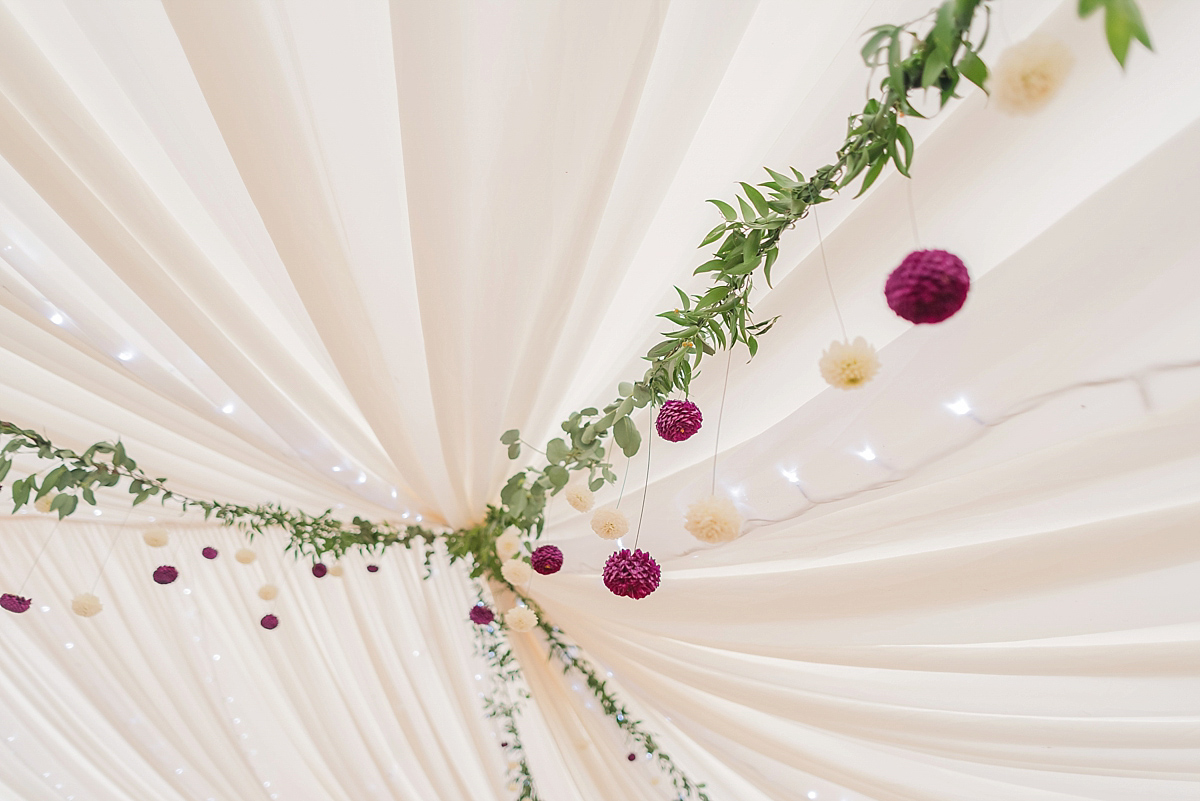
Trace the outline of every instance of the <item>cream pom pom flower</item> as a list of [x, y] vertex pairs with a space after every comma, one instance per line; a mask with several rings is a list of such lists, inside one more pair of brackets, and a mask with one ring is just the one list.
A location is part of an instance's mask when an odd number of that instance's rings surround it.
[[41, 513], [49, 513], [51, 510], [51, 506], [58, 493], [51, 492], [35, 500], [34, 505], [35, 510]]
[[529, 582], [532, 576], [532, 568], [529, 563], [518, 559], [511, 559], [504, 562], [501, 569], [501, 573], [505, 580], [515, 587], [524, 586]]
[[235, 560], [242, 564], [252, 564], [256, 559], [256, 553], [252, 550], [248, 548], [241, 548], [235, 554]]
[[708, 543], [720, 543], [732, 541], [740, 533], [741, 517], [733, 503], [726, 497], [714, 495], [695, 502], [688, 508], [685, 519], [685, 527], [695, 538]]
[[328, 568], [328, 575], [336, 577], [342, 577], [344, 573], [344, 568], [339, 564], [334, 564]]
[[591, 510], [594, 504], [594, 496], [592, 492], [584, 482], [571, 483], [565, 490], [565, 496], [568, 503], [576, 510], [580, 512], [587, 512]]
[[71, 602], [71, 608], [74, 613], [82, 617], [92, 617], [102, 611], [103, 607], [98, 597], [89, 593], [84, 593], [74, 597]]
[[629, 530], [629, 524], [625, 514], [614, 508], [605, 507], [597, 510], [593, 515], [591, 521], [591, 527], [596, 534], [605, 540], [615, 540], [624, 536]]
[[262, 600], [270, 601], [275, 599], [278, 594], [278, 588], [272, 584], [264, 584], [259, 589], [257, 593]]
[[537, 624], [538, 620], [536, 614], [529, 608], [520, 606], [516, 606], [506, 612], [504, 616], [504, 621], [507, 627], [516, 632], [522, 633], [531, 631]]
[[1075, 57], [1063, 42], [1047, 35], [1034, 35], [1002, 52], [987, 85], [998, 109], [1010, 115], [1030, 115], [1040, 110], [1050, 102], [1059, 90], [1073, 66]]
[[880, 369], [880, 362], [874, 348], [862, 337], [857, 337], [852, 343], [833, 341], [823, 354], [819, 362], [820, 372], [825, 381], [835, 388], [846, 390], [856, 388], [870, 381]]
[[166, 546], [169, 541], [168, 533], [165, 529], [159, 528], [147, 529], [143, 534], [143, 541], [148, 546], [157, 548]]
[[498, 556], [503, 562], [512, 559], [520, 551], [521, 543], [520, 532], [514, 527], [508, 527], [497, 539], [495, 545], [496, 552]]

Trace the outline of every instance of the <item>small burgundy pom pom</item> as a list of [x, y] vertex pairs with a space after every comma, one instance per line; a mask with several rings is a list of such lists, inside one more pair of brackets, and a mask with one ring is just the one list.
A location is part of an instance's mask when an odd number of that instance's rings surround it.
[[656, 427], [659, 434], [663, 439], [674, 442], [686, 440], [695, 434], [702, 426], [702, 415], [700, 409], [692, 402], [685, 400], [668, 400], [663, 405], [656, 419]]
[[633, 762], [635, 762], [637, 758], [635, 753], [630, 752], [627, 757], [628, 761]]
[[919, 324], [938, 323], [954, 315], [964, 304], [970, 287], [970, 278], [964, 262], [954, 254], [941, 250], [918, 250], [909, 254], [889, 276], [885, 285], [885, 294], [889, 307], [897, 314], [908, 321]]
[[603, 573], [603, 582], [610, 591], [617, 595], [638, 599], [646, 597], [658, 588], [661, 576], [661, 571], [659, 566], [648, 553], [638, 550], [631, 552], [627, 549], [622, 549], [611, 555], [605, 565]]
[[12, 613], [22, 613], [27, 611], [31, 605], [31, 599], [12, 594], [6, 593], [0, 596], [0, 607]]
[[495, 617], [494, 612], [486, 606], [482, 605], [476, 605], [470, 608], [469, 617], [472, 622], [478, 625], [486, 625], [492, 623]]
[[218, 554], [218, 550], [214, 548], [210, 547], [206, 547], [202, 549], [202, 555], [207, 559], [213, 559], [217, 558]]
[[369, 564], [366, 568], [368, 572], [374, 573], [379, 571], [378, 565], [373, 564]]
[[500, 743], [500, 747], [505, 748], [509, 747], [508, 746], [508, 741], [504, 741]]
[[324, 564], [319, 562], [314, 564], [311, 570], [314, 577], [319, 578], [323, 577], [327, 574], [328, 570], [327, 566]]
[[175, 567], [168, 565], [164, 565], [156, 568], [153, 574], [154, 581], [163, 585], [169, 584], [175, 581], [178, 576], [178, 571]]
[[550, 575], [558, 572], [563, 564], [563, 553], [558, 547], [551, 545], [543, 545], [533, 551], [531, 557], [531, 563], [534, 570], [541, 575]]
[[273, 614], [266, 614], [260, 621], [260, 625], [265, 629], [271, 630], [276, 628], [279, 623], [278, 617]]

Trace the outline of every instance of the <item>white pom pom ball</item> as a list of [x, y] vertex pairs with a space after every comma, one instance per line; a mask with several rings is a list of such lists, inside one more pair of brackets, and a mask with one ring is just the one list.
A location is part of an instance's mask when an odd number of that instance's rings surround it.
[[259, 589], [257, 595], [263, 600], [270, 601], [275, 599], [278, 594], [278, 588], [272, 584], [264, 584]]
[[344, 568], [339, 564], [335, 564], [330, 566], [328, 570], [328, 575], [336, 577], [342, 577], [344, 574]]
[[74, 597], [71, 602], [71, 608], [74, 613], [82, 617], [90, 617], [94, 616], [102, 611], [103, 607], [98, 597], [89, 593], [84, 593]]
[[819, 364], [820, 373], [827, 383], [836, 388], [846, 390], [857, 388], [871, 380], [879, 372], [880, 364], [875, 348], [862, 337], [858, 337], [851, 343], [834, 341], [822, 355]]
[[521, 545], [521, 540], [519, 531], [514, 527], [509, 527], [497, 538], [495, 546], [497, 555], [503, 562], [511, 559], [519, 553]]
[[160, 528], [147, 529], [143, 534], [143, 540], [145, 544], [151, 547], [163, 547], [167, 545], [169, 541], [169, 536], [167, 530]]
[[1063, 42], [1047, 35], [1035, 35], [1007, 49], [1001, 54], [987, 85], [998, 110], [1011, 115], [1030, 115], [1044, 108], [1055, 96], [1065, 81], [1074, 64], [1074, 56]]
[[594, 496], [590, 489], [583, 482], [568, 485], [564, 493], [567, 501], [575, 510], [582, 512], [587, 512], [591, 510], [594, 504]]
[[696, 538], [707, 543], [722, 543], [732, 541], [740, 534], [741, 518], [736, 508], [728, 498], [721, 496], [711, 496], [695, 502], [688, 508], [685, 520], [685, 528]]
[[605, 508], [597, 509], [591, 520], [591, 527], [595, 533], [603, 539], [615, 540], [620, 538], [629, 532], [629, 523], [625, 514], [614, 508]]
[[516, 632], [523, 633], [531, 631], [537, 624], [538, 620], [536, 614], [530, 609], [520, 606], [516, 606], [505, 613], [504, 618], [505, 623], [508, 628]]
[[41, 513], [49, 513], [51, 510], [51, 506], [58, 493], [51, 492], [35, 500], [34, 505], [35, 510]]
[[241, 548], [235, 554], [235, 560], [242, 564], [252, 564], [256, 559], [256, 553], [252, 550], [248, 548]]
[[518, 559], [511, 559], [503, 563], [501, 570], [504, 579], [514, 586], [519, 587], [526, 585], [530, 580], [532, 576], [532, 568], [529, 563]]

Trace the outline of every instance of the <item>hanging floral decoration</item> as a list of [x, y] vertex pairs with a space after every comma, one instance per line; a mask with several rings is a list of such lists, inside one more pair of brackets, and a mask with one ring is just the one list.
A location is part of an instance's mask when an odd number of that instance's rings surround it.
[[268, 601], [274, 600], [278, 594], [278, 588], [272, 584], [263, 584], [257, 592], [260, 599]]
[[603, 572], [603, 584], [614, 594], [635, 599], [645, 598], [658, 588], [661, 578], [661, 568], [649, 553], [639, 550], [622, 549], [612, 554], [606, 562]]
[[506, 612], [504, 616], [505, 626], [515, 632], [524, 633], [531, 631], [538, 623], [537, 615], [529, 608], [521, 606], [516, 606]]
[[344, 568], [339, 564], [335, 564], [330, 566], [328, 570], [328, 575], [335, 577], [342, 577], [344, 573]]
[[564, 559], [563, 553], [558, 547], [551, 545], [544, 545], [534, 550], [531, 557], [531, 563], [533, 570], [542, 575], [550, 575], [556, 573], [561, 569]]
[[689, 400], [667, 400], [663, 404], [656, 418], [656, 428], [660, 437], [671, 442], [680, 442], [688, 439], [700, 430], [703, 419], [702, 414], [698, 406]]
[[989, 83], [991, 97], [999, 110], [1011, 115], [1031, 115], [1045, 107], [1056, 95], [1073, 67], [1074, 58], [1068, 47], [1058, 39], [1044, 35], [1035, 34], [1024, 41], [1010, 47], [1001, 54]]
[[169, 536], [167, 530], [160, 528], [147, 529], [143, 534], [143, 542], [148, 546], [157, 548], [166, 546], [169, 541]]
[[103, 608], [102, 604], [98, 597], [90, 593], [83, 593], [74, 597], [71, 602], [71, 609], [77, 615], [83, 617], [91, 617], [100, 613]]
[[519, 553], [522, 543], [520, 533], [516, 528], [509, 527], [497, 538], [495, 548], [496, 554], [502, 562], [513, 558]]
[[528, 584], [532, 577], [533, 572], [530, 564], [520, 559], [511, 559], [503, 563], [501, 570], [501, 574], [505, 581], [515, 587], [523, 587]]
[[494, 612], [488, 607], [480, 602], [470, 608], [469, 615], [469, 619], [475, 624], [481, 626], [491, 624], [495, 618]]
[[8, 593], [0, 594], [0, 607], [10, 612], [19, 614], [27, 611], [31, 605], [31, 599]]
[[257, 557], [255, 552], [248, 548], [241, 548], [235, 554], [235, 560], [242, 564], [250, 564], [254, 562]]
[[162, 565], [155, 569], [153, 573], [153, 580], [157, 583], [163, 585], [169, 584], [175, 581], [178, 577], [178, 571], [174, 566], [166, 565]]
[[367, 564], [366, 570], [371, 573], [375, 573], [379, 571], [379, 566], [375, 564]]
[[202, 555], [205, 559], [212, 560], [217, 558], [219, 554], [218, 550], [210, 546], [206, 546], [201, 550]]
[[621, 538], [629, 532], [629, 523], [627, 517], [620, 510], [613, 508], [601, 508], [594, 513], [591, 522], [591, 527], [595, 533], [603, 539], [614, 540]]
[[34, 507], [37, 512], [44, 514], [49, 513], [52, 509], [54, 500], [58, 494], [51, 492], [36, 499], [34, 503]]
[[321, 562], [317, 562], [312, 566], [311, 571], [312, 575], [317, 578], [322, 578], [327, 574], [328, 570], [327, 566]]
[[586, 513], [591, 510], [594, 504], [594, 497], [593, 492], [585, 485], [581, 483], [568, 486], [565, 495], [568, 503], [577, 511]]
[[830, 385], [836, 388], [846, 390], [861, 387], [872, 379], [880, 370], [880, 361], [874, 348], [862, 337], [858, 337], [851, 343], [833, 341], [823, 354], [819, 362], [819, 368], [823, 379]]
[[741, 517], [731, 500], [727, 497], [714, 495], [697, 501], [689, 506], [685, 519], [685, 529], [699, 540], [712, 544], [728, 542], [736, 539], [740, 532], [741, 524]]
[[266, 614], [261, 618], [260, 623], [261, 627], [268, 630], [274, 630], [279, 624], [279, 620], [277, 616], [273, 614]]
[[964, 304], [970, 288], [970, 278], [964, 262], [955, 255], [943, 250], [917, 250], [909, 254], [887, 278], [885, 293], [889, 307], [900, 317], [917, 324], [930, 324], [942, 322], [956, 313]]

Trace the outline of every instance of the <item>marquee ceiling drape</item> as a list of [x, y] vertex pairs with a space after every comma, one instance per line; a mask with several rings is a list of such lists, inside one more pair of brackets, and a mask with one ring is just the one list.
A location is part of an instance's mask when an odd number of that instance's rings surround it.
[[[547, 536], [567, 553], [563, 573], [534, 580], [531, 594], [604, 671], [681, 765], [721, 800], [1040, 801], [1192, 800], [1200, 790], [1200, 296], [1200, 56], [1193, 44], [1200, 8], [1183, 0], [1143, 0], [1156, 52], [1135, 52], [1124, 74], [1110, 58], [1096, 18], [1080, 23], [1072, 1], [998, 0], [989, 55], [1037, 30], [1066, 41], [1077, 63], [1059, 98], [1035, 118], [1003, 117], [974, 89], [931, 122], [915, 121], [914, 181], [889, 173], [863, 198], [820, 207], [828, 274], [848, 330], [881, 348], [881, 377], [851, 394], [825, 387], [815, 361], [839, 330], [812, 220], [790, 232], [758, 313], [782, 316], [755, 359], [716, 357], [693, 386], [706, 427], [686, 444], [655, 443], [630, 461], [622, 509], [646, 508], [638, 541], [664, 565], [663, 587], [640, 603], [608, 595], [597, 577], [610, 548], [561, 500], [552, 504]], [[457, 526], [478, 520], [513, 468], [497, 438], [509, 427], [543, 443], [570, 410], [609, 399], [618, 381], [636, 377], [676, 285], [695, 291], [696, 244], [715, 221], [706, 197], [726, 197], [765, 164], [808, 171], [829, 161], [864, 90], [860, 33], [927, 12], [930, 0], [507, 2], [156, 0], [3, 0], [0, 9], [0, 414], [71, 447], [117, 436], [149, 471], [199, 496]], [[0, 583], [34, 597], [31, 613], [0, 618], [0, 801], [507, 799], [505, 762], [479, 700], [486, 673], [463, 617], [476, 592], [459, 569], [390, 551], [372, 575], [351, 555], [343, 578], [316, 581], [268, 535], [251, 566], [234, 563], [239, 534], [111, 495], [63, 524], [30, 511], [0, 520]], [[532, 637], [513, 638], [532, 695], [520, 723], [542, 798], [575, 801], [672, 797], [649, 762], [628, 763], [629, 745]], [[975, 281], [965, 310], [942, 326], [915, 329], [892, 315], [881, 298], [884, 276], [913, 245], [944, 247], [964, 257]], [[684, 508], [713, 485], [734, 498], [748, 523], [741, 540], [702, 547], [681, 528]], [[279, 584], [278, 630], [260, 630], [259, 584]], [[70, 615], [68, 600], [94, 584], [106, 610], [93, 620]], [[147, 549], [138, 535], [157, 513], [173, 537], [166, 552]], [[148, 577], [165, 560], [179, 566], [182, 580], [163, 588]]]

